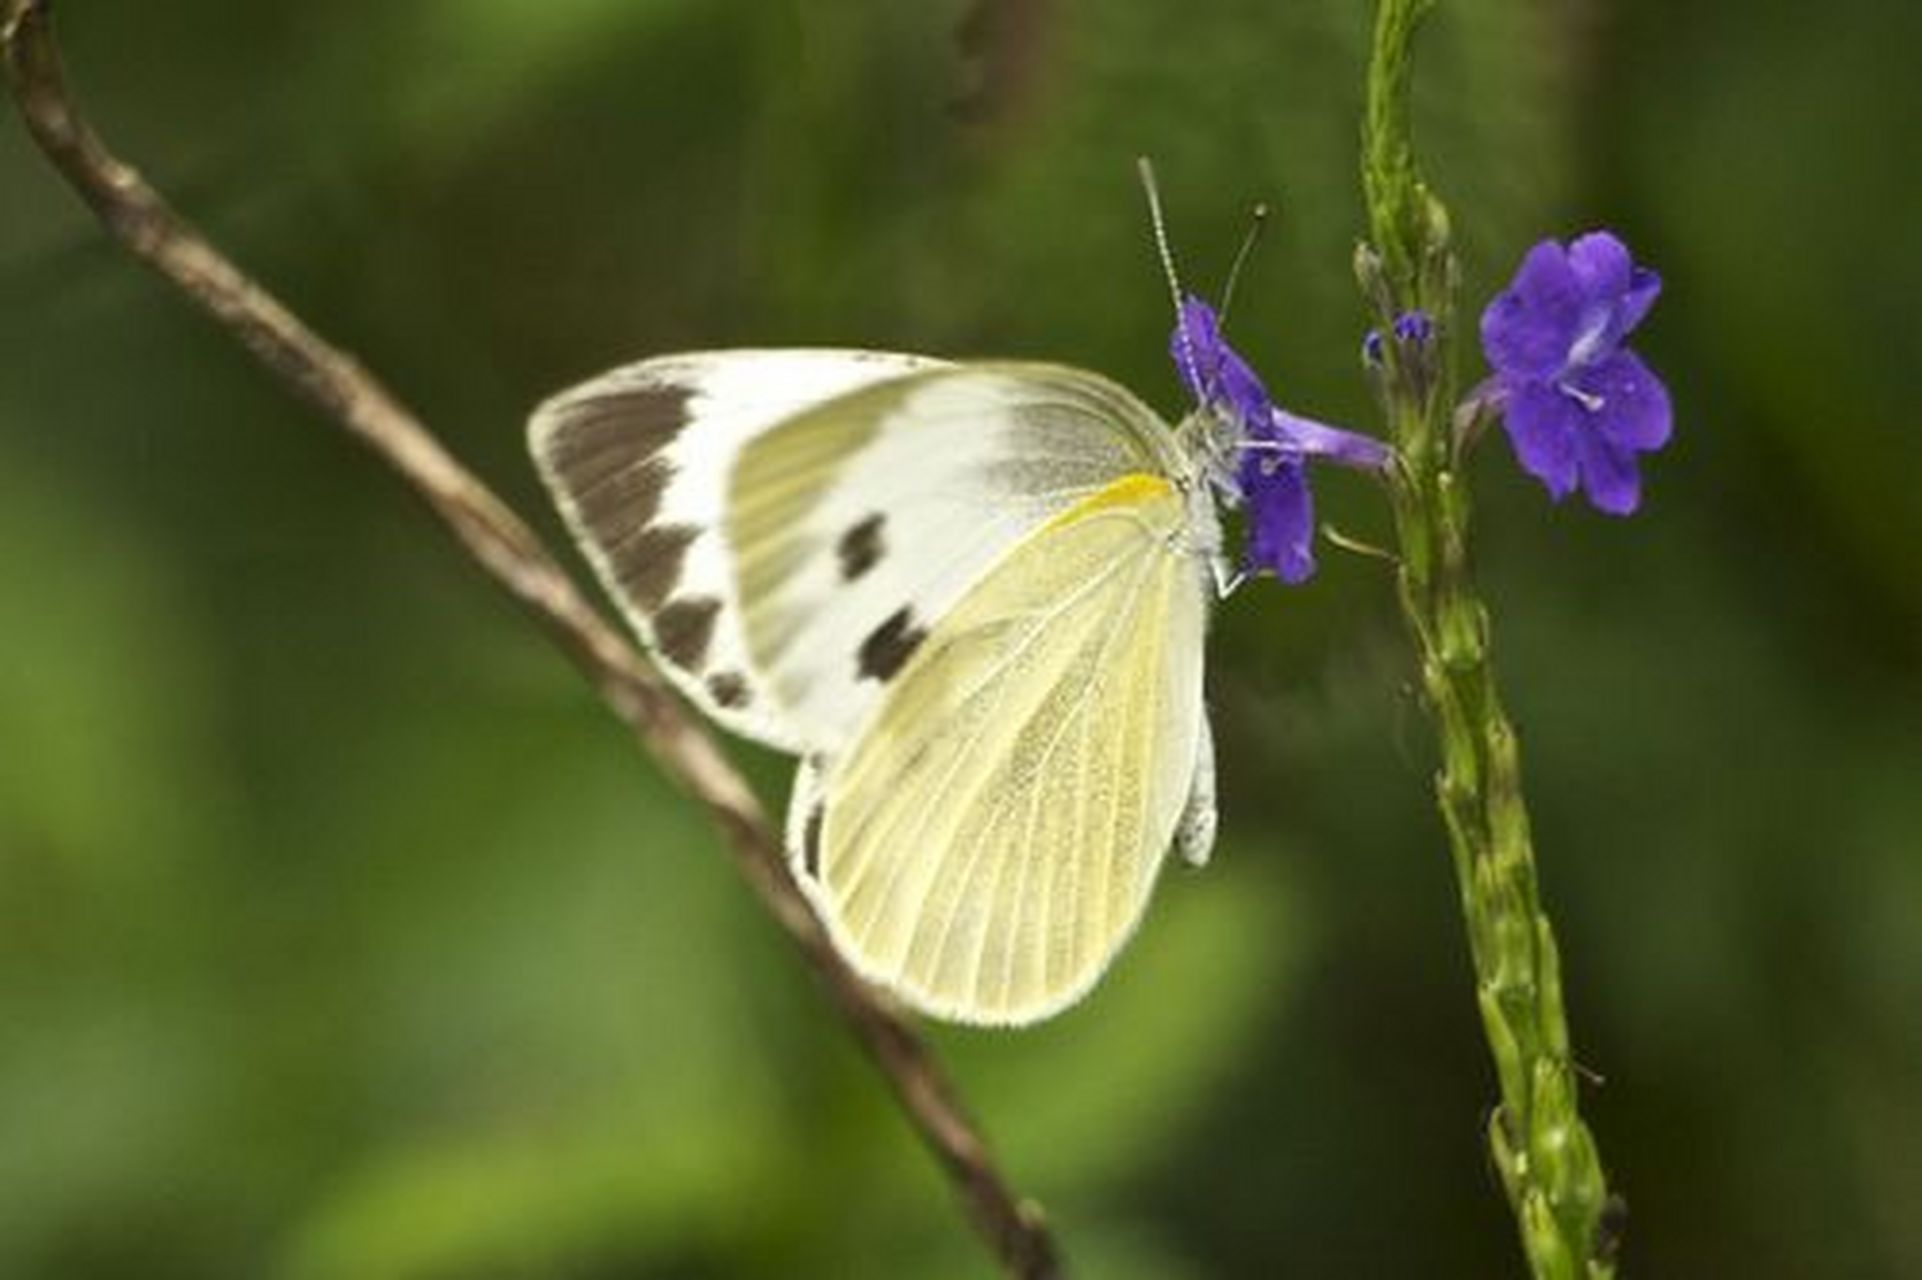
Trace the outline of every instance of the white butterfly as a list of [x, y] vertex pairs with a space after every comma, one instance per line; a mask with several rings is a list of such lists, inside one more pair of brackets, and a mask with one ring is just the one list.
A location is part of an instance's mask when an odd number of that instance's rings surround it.
[[864, 976], [938, 1018], [1002, 1025], [1035, 1022], [1088, 991], [1137, 925], [1169, 849], [1196, 866], [1208, 860], [1216, 828], [1213, 749], [1202, 696], [1204, 637], [1212, 595], [1228, 583], [1216, 497], [1252, 504], [1251, 561], [1293, 581], [1313, 568], [1304, 460], [1312, 455], [1375, 468], [1387, 458], [1380, 444], [1275, 410], [1248, 366], [1221, 339], [1214, 311], [1178, 292], [1177, 365], [1203, 405], [1173, 428], [1123, 387], [1088, 371], [1043, 363], [965, 362], [854, 350], [741, 350], [666, 356], [623, 368], [548, 400], [530, 421], [532, 452], [574, 535], [662, 669], [687, 696], [725, 728], [800, 756], [785, 839], [794, 873], [846, 958]]
[[1090, 372], [1044, 363], [955, 363], [861, 350], [743, 350], [667, 356], [620, 369], [544, 403], [529, 424], [533, 454], [571, 529], [654, 657], [682, 691], [725, 728], [802, 756], [787, 823], [792, 868], [847, 958], [865, 976], [934, 1016], [1010, 1025], [1048, 1017], [1087, 991], [1137, 924], [1167, 850], [1202, 864], [1215, 834], [1213, 760], [1202, 697], [1203, 641], [1221, 541], [1200, 414], [1176, 431], [1125, 389]]

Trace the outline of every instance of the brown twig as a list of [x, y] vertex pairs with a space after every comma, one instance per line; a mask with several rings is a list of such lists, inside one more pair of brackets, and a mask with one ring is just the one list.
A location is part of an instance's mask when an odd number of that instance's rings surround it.
[[994, 1163], [943, 1069], [913, 1027], [845, 965], [790, 876], [780, 842], [751, 791], [710, 737], [688, 717], [636, 651], [589, 604], [528, 526], [445, 450], [410, 411], [348, 355], [324, 341], [191, 228], [140, 175], [109, 152], [78, 111], [69, 93], [45, 0], [0, 0], [0, 40], [11, 92], [34, 140], [122, 248], [160, 274], [229, 332], [274, 374], [366, 445], [420, 495], [485, 572], [534, 616], [666, 773], [709, 810], [748, 883], [823, 982], [837, 1007], [945, 1172], [970, 1219], [1007, 1272], [1027, 1279], [1059, 1275], [1054, 1245], [1036, 1205], [1019, 1199]]

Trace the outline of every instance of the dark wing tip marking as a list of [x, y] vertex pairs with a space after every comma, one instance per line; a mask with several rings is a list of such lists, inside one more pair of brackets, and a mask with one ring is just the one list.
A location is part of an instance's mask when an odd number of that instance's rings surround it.
[[709, 675], [705, 683], [707, 691], [717, 705], [729, 709], [740, 709], [752, 702], [752, 692], [746, 679], [740, 672], [723, 671]]
[[824, 806], [818, 800], [810, 809], [803, 825], [802, 842], [802, 867], [809, 879], [818, 880], [820, 872], [822, 830], [824, 817]]
[[892, 678], [905, 664], [927, 635], [926, 630], [914, 624], [911, 609], [904, 606], [891, 615], [870, 633], [862, 643], [857, 655], [857, 676], [884, 682]]
[[570, 500], [582, 534], [600, 549], [617, 584], [637, 609], [650, 613], [659, 608], [679, 582], [684, 554], [700, 530], [682, 525], [654, 525], [676, 468], [663, 453], [689, 423], [693, 389], [667, 381], [652, 380], [634, 385], [593, 384], [558, 398], [536, 417], [548, 423], [537, 444], [564, 495]]
[[843, 581], [852, 582], [865, 574], [881, 560], [886, 550], [883, 534], [885, 514], [874, 513], [847, 529], [837, 542], [836, 549]]
[[691, 525], [664, 525], [638, 530], [620, 542], [606, 544], [606, 554], [618, 584], [636, 607], [648, 614], [660, 609], [680, 580], [684, 558], [689, 547], [699, 535], [700, 529]]
[[653, 619], [654, 643], [661, 655], [684, 670], [695, 671], [701, 666], [712, 638], [721, 603], [717, 598], [701, 596], [674, 600], [659, 611]]
[[550, 410], [554, 423], [547, 447], [552, 461], [563, 474], [593, 473], [630, 465], [657, 453], [677, 437], [690, 420], [689, 408], [694, 392], [688, 387], [661, 381], [613, 390], [601, 390], [590, 386], [577, 395], [564, 395]]
[[574, 504], [585, 527], [605, 545], [614, 546], [653, 522], [675, 469], [665, 457], [653, 455], [633, 464], [611, 466], [601, 470], [584, 469], [562, 473], [573, 496]]

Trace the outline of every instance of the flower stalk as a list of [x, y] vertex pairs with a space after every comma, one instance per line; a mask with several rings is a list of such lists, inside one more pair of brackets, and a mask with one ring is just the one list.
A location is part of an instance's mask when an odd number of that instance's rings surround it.
[[1516, 735], [1502, 707], [1490, 659], [1490, 623], [1468, 568], [1470, 502], [1461, 465], [1479, 422], [1457, 422], [1453, 353], [1457, 280], [1446, 211], [1421, 181], [1411, 142], [1409, 98], [1411, 39], [1435, 0], [1380, 0], [1367, 82], [1362, 171], [1371, 240], [1357, 252], [1357, 276], [1388, 340], [1370, 346], [1376, 384], [1397, 457], [1386, 473], [1398, 543], [1398, 595], [1418, 663], [1422, 701], [1439, 737], [1437, 798], [1454, 862], [1476, 978], [1479, 1010], [1498, 1078], [1500, 1101], [1489, 1121], [1488, 1140], [1535, 1280], [1607, 1280], [1614, 1275], [1622, 1201], [1610, 1194], [1594, 1140], [1580, 1115], [1554, 932], [1540, 902]]

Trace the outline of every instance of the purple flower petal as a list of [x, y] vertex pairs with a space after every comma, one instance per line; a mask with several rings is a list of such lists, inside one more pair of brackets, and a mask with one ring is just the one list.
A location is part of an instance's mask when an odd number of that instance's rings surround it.
[[1357, 469], [1382, 470], [1392, 455], [1387, 445], [1377, 439], [1306, 418], [1276, 408], [1271, 411], [1270, 421], [1277, 439], [1291, 446], [1303, 456], [1316, 457]]
[[1612, 233], [1601, 231], [1579, 236], [1569, 246], [1567, 252], [1569, 265], [1579, 283], [1585, 303], [1614, 305], [1629, 289], [1632, 270], [1632, 259], [1626, 246]]
[[1184, 384], [1197, 401], [1223, 403], [1233, 409], [1245, 425], [1265, 422], [1272, 402], [1259, 378], [1220, 333], [1217, 315], [1207, 303], [1191, 296], [1182, 302], [1177, 329], [1171, 339], [1170, 350]]
[[1624, 338], [1640, 324], [1661, 293], [1663, 281], [1657, 272], [1645, 267], [1637, 266], [1632, 269], [1629, 285], [1618, 309], [1616, 331], [1618, 340]]
[[1640, 479], [1637, 459], [1633, 450], [1615, 445], [1595, 432], [1584, 432], [1578, 436], [1582, 485], [1592, 506], [1606, 514], [1621, 516], [1632, 514], [1640, 505]]
[[1559, 500], [1574, 490], [1578, 481], [1578, 438], [1581, 434], [1583, 410], [1571, 397], [1544, 384], [1532, 383], [1511, 389], [1506, 401], [1503, 424], [1518, 461], [1526, 471], [1544, 483], [1553, 498]]
[[1305, 465], [1299, 459], [1252, 453], [1241, 466], [1241, 482], [1248, 508], [1248, 539], [1244, 557], [1251, 569], [1272, 571], [1284, 584], [1300, 584], [1316, 571], [1312, 545], [1314, 524], [1312, 495], [1307, 482]]
[[1583, 330], [1591, 331], [1586, 347], [1590, 350], [1573, 354], [1578, 361], [1589, 355], [1613, 351], [1642, 320], [1659, 295], [1662, 281], [1654, 271], [1634, 265], [1627, 247], [1613, 234], [1603, 231], [1579, 237], [1569, 247], [1570, 265], [1580, 282], [1584, 298]]
[[1207, 372], [1219, 361], [1218, 352], [1222, 342], [1213, 308], [1189, 296], [1179, 305], [1176, 326], [1170, 335], [1169, 351], [1183, 384], [1197, 401], [1206, 399]]
[[1484, 311], [1481, 320], [1482, 346], [1493, 368], [1507, 379], [1548, 378], [1561, 369], [1578, 334], [1584, 308], [1583, 288], [1560, 244], [1544, 240], [1529, 251], [1509, 288], [1495, 298]]
[[1667, 391], [1659, 378], [1632, 352], [1618, 351], [1583, 373], [1578, 385], [1598, 406], [1590, 416], [1593, 429], [1615, 448], [1636, 451], [1649, 451], [1661, 448], [1668, 441], [1672, 428], [1672, 411]]

